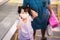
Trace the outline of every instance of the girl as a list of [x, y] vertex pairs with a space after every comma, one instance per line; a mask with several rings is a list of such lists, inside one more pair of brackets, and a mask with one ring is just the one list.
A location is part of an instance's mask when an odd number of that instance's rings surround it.
[[[19, 5], [18, 9], [19, 17], [19, 22], [17, 26], [19, 27], [17, 27], [18, 31], [18, 40], [33, 40], [33, 30], [31, 24], [31, 22], [34, 20], [31, 18], [33, 18], [37, 16], [37, 15], [33, 17], [30, 16], [29, 14], [29, 10], [30, 11], [28, 6], [24, 7], [20, 7]], [[33, 11], [32, 9], [31, 11]], [[35, 15], [35, 14], [34, 13], [34, 15]]]

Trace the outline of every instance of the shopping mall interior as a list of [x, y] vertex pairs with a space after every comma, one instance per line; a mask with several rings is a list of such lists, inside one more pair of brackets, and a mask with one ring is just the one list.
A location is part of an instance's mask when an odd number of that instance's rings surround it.
[[[21, 6], [23, 2], [23, 0], [0, 0], [0, 40], [17, 40], [18, 38], [17, 34], [18, 35], [17, 29], [17, 25], [18, 21], [17, 23], [18, 16], [17, 9], [18, 11], [18, 6]], [[50, 25], [48, 25], [46, 33], [47, 40], [60, 40], [60, 23], [59, 24], [56, 28], [51, 28]], [[60, 5], [60, 0], [50, 0], [51, 2], [52, 8], [59, 22], [60, 22]], [[41, 38], [41, 30], [37, 30], [36, 35], [36, 40], [40, 40]]]

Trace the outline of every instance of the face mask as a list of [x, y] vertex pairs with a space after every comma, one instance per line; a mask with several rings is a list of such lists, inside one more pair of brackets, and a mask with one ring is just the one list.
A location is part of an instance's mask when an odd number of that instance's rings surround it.
[[21, 13], [20, 16], [21, 17], [24, 19], [25, 19], [30, 15], [27, 13], [28, 14], [24, 13], [25, 14]]

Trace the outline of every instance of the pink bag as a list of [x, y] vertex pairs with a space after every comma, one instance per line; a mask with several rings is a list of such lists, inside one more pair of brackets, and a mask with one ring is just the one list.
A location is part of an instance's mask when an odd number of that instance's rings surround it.
[[52, 9], [52, 17], [49, 18], [49, 22], [52, 28], [54, 28], [58, 26], [59, 22]]

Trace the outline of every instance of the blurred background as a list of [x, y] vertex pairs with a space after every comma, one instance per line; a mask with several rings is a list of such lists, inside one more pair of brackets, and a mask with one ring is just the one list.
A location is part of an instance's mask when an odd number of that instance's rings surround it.
[[[17, 34], [18, 34], [16, 26], [17, 26], [17, 20], [18, 18], [17, 9], [19, 5], [21, 6], [23, 2], [23, 0], [0, 0], [0, 40], [17, 40]], [[48, 27], [48, 28], [46, 32], [46, 36], [48, 39], [49, 40], [60, 40], [60, 25], [56, 28], [52, 29], [49, 24]], [[55, 14], [59, 21], [60, 23], [60, 0], [49, 0], [51, 1], [52, 9], [53, 9]], [[40, 30], [37, 30], [36, 36], [36, 40], [40, 40], [41, 36]]]

